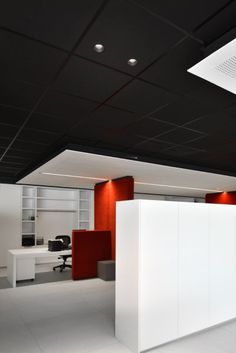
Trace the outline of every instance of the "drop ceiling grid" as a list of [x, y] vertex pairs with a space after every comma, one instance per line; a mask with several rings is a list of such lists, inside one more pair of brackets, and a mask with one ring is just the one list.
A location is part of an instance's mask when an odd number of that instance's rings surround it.
[[[225, 7], [227, 2], [223, 0], [210, 1], [208, 9], [198, 13], [194, 18], [198, 22], [193, 29], [185, 22], [186, 18], [180, 16], [181, 5], [177, 11], [175, 20], [166, 2], [160, 1], [158, 12], [153, 1], [91, 1], [90, 8], [82, 2], [73, 2], [73, 11], [67, 11], [63, 18], [64, 23], [71, 23], [62, 34], [60, 5], [52, 12], [45, 3], [44, 7], [26, 7], [23, 0], [18, 10], [21, 15], [16, 18], [11, 9], [18, 2], [9, 0], [2, 10], [0, 16], [0, 39], [3, 49], [3, 55], [0, 61], [0, 71], [4, 78], [0, 84], [0, 109], [8, 107], [11, 117], [17, 120], [18, 111], [29, 112], [31, 117], [3, 159], [6, 163], [11, 152], [21, 149], [24, 156], [29, 149], [35, 150], [38, 156], [25, 164], [25, 171], [58, 148], [70, 142], [100, 147], [104, 146], [108, 150], [116, 149], [125, 153], [131, 153], [139, 148], [140, 155], [149, 156], [141, 147], [155, 139], [168, 145], [166, 151], [189, 144], [189, 149], [196, 149], [190, 143], [202, 139], [207, 133], [190, 125], [197, 119], [215, 113], [217, 109], [226, 110], [235, 102], [235, 98], [221, 90], [219, 91], [211, 85], [189, 77], [185, 70], [189, 64], [201, 57], [201, 46], [204, 41], [203, 34], [198, 39], [194, 31], [196, 27], [203, 28], [215, 15], [220, 16], [220, 9]], [[105, 50], [104, 56], [95, 54], [92, 49], [95, 39], [104, 38]], [[172, 134], [178, 139], [178, 143], [164, 139], [169, 130], [162, 131], [163, 123], [176, 126]], [[135, 68], [127, 67], [126, 59], [134, 52], [140, 62]], [[159, 74], [167, 72], [169, 63], [173, 63], [173, 55], [177, 64], [168, 80]], [[151, 137], [134, 131], [143, 120], [147, 124], [146, 129]], [[151, 131], [153, 123], [147, 117], [152, 111], [156, 111], [156, 133]], [[181, 131], [193, 135], [193, 129], [199, 138], [181, 140]], [[149, 155], [158, 159], [164, 156], [155, 149]], [[192, 158], [189, 163], [201, 166], [201, 160]], [[188, 1], [188, 10], [192, 15], [195, 4]], [[35, 104], [45, 91], [46, 95], [35, 110]], [[65, 63], [56, 80], [51, 81], [63, 63]], [[43, 14], [46, 28], [41, 27], [40, 19]], [[6, 113], [0, 111], [0, 124], [4, 119]], [[222, 160], [215, 164], [216, 169], [223, 167]], [[75, 44], [79, 37], [81, 41], [75, 49]], [[76, 21], [77, 16], [82, 16], [80, 21]], [[175, 80], [180, 85], [172, 85]], [[235, 170], [233, 165], [229, 173]], [[118, 30], [123, 25], [123, 32]], [[52, 18], [55, 23], [52, 29]], [[158, 44], [154, 39], [159, 37]], [[161, 31], [163, 38], [158, 35]], [[204, 166], [208, 166], [203, 159]], [[106, 30], [109, 25], [110, 31]], [[202, 149], [196, 148], [197, 152]]]

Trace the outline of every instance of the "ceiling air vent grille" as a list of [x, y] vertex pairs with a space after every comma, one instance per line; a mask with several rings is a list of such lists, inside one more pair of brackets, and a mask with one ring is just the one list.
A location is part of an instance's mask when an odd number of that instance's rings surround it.
[[236, 38], [212, 54], [207, 57], [203, 60], [189, 69], [188, 68], [188, 72], [200, 77], [214, 84], [235, 94], [236, 94], [236, 42]]
[[221, 64], [216, 67], [216, 69], [220, 71], [222, 73], [229, 76], [230, 77], [234, 79], [236, 79], [236, 56], [232, 56], [232, 57], [228, 59]]

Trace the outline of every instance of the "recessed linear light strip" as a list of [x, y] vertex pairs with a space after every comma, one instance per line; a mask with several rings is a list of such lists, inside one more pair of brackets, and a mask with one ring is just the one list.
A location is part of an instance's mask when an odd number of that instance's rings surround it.
[[210, 189], [198, 188], [193, 187], [179, 186], [163, 184], [150, 183], [140, 182], [135, 182], [135, 184], [146, 185], [162, 187], [173, 188], [181, 189], [192, 190], [204, 191], [215, 192], [222, 192], [224, 191], [213, 189], [215, 190]]
[[[223, 192], [223, 191], [215, 189], [211, 189], [197, 188], [193, 187], [179, 186], [163, 184], [150, 183], [142, 182], [134, 182], [135, 184], [144, 185], [154, 186], [172, 188], [182, 189], [191, 190], [205, 191], [214, 192]], [[86, 179], [95, 180], [108, 181], [109, 179], [97, 177], [82, 176], [66, 174], [52, 173], [47, 172], [43, 172], [39, 174], [54, 176], [65, 177], [73, 178]]]
[[51, 173], [47, 172], [43, 172], [39, 174], [54, 176], [65, 177], [74, 178], [85, 179], [96, 180], [107, 181], [108, 179], [97, 177], [82, 176], [66, 174]]

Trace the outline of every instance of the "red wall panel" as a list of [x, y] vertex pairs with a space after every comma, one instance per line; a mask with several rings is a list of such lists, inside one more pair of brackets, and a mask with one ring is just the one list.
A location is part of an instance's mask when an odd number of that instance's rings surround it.
[[97, 261], [107, 260], [111, 259], [111, 231], [90, 231], [72, 230], [72, 276], [73, 280], [83, 279], [88, 278], [93, 278], [97, 276]]
[[111, 230], [111, 233], [112, 259], [115, 259], [115, 239], [116, 217], [116, 201], [131, 200], [134, 196], [134, 181], [133, 177], [124, 177], [117, 179], [113, 180], [103, 183], [95, 184], [95, 229], [107, 230]]
[[236, 192], [224, 192], [222, 193], [206, 194], [205, 199], [206, 203], [212, 203], [229, 204], [236, 204]]

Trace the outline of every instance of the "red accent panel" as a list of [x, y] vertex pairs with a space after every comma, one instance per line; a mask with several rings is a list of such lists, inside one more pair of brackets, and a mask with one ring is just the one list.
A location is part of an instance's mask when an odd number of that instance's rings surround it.
[[134, 196], [134, 181], [133, 177], [125, 177], [117, 179], [108, 182], [97, 184], [95, 186], [95, 192], [94, 196], [95, 204], [95, 229], [106, 229], [111, 230], [112, 258], [114, 261], [115, 257], [115, 239], [116, 217], [116, 201], [132, 200]]
[[109, 216], [109, 211], [110, 188], [111, 184], [110, 182], [106, 182], [104, 183], [96, 184], [94, 190], [94, 225], [96, 230], [108, 230], [110, 229]]
[[236, 192], [224, 192], [222, 193], [206, 194], [205, 199], [206, 203], [211, 203], [228, 204], [236, 204]]
[[111, 259], [111, 231], [90, 231], [72, 230], [72, 276], [73, 280], [83, 279], [88, 278], [93, 278], [97, 276], [97, 261], [107, 260]]

